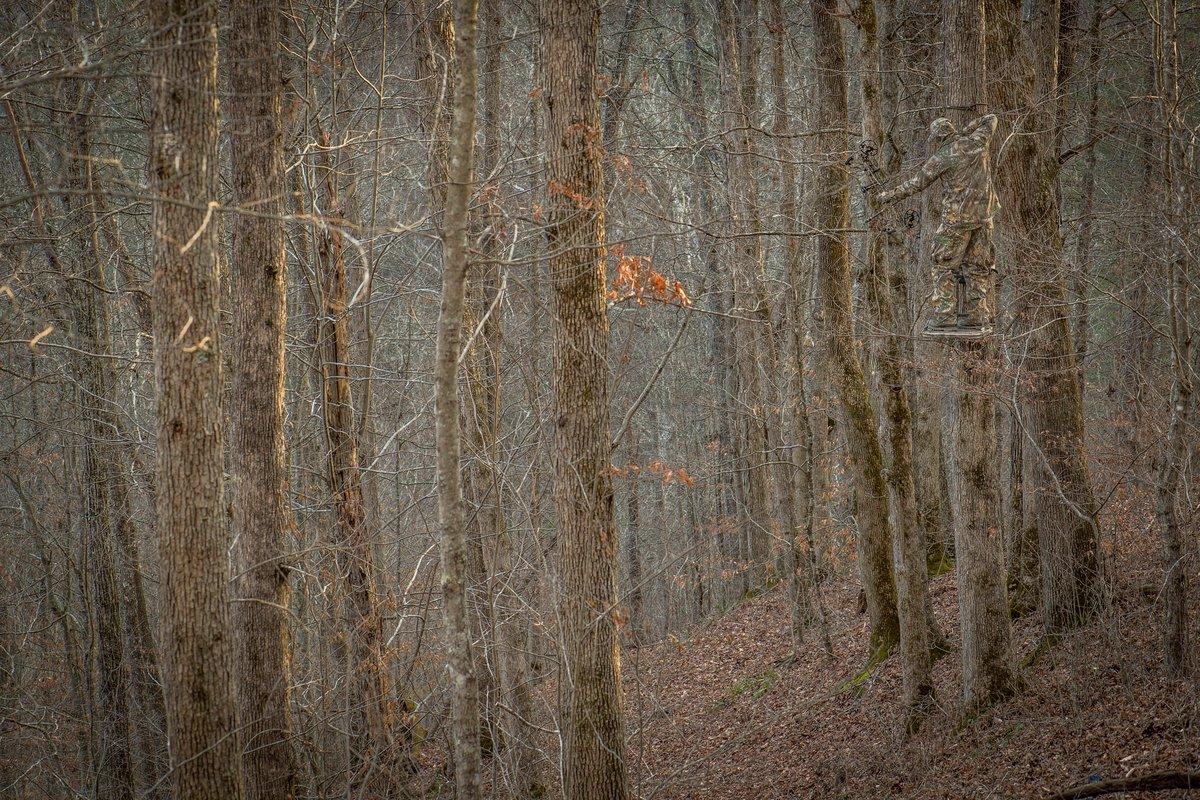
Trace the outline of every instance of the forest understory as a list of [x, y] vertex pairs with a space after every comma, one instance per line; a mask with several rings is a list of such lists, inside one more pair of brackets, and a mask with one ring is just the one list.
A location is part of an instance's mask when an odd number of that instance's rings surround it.
[[[859, 682], [869, 649], [857, 582], [833, 580], [824, 584], [835, 656], [827, 658], [814, 640], [796, 649], [791, 636], [789, 599], [778, 589], [747, 601], [679, 639], [628, 650], [624, 657], [631, 729], [630, 753], [639, 797], [792, 800], [858, 798], [1007, 798], [1041, 798], [1080, 784], [1162, 771], [1191, 769], [1200, 759], [1200, 692], [1194, 680], [1164, 677], [1159, 656], [1156, 601], [1160, 588], [1151, 505], [1143, 495], [1115, 496], [1102, 520], [1112, 548], [1112, 605], [1091, 623], [1035, 656], [1043, 630], [1039, 613], [1014, 620], [1013, 634], [1025, 686], [1018, 696], [966, 721], [959, 712], [959, 655], [956, 649], [938, 660], [933, 671], [939, 706], [915, 735], [904, 740], [898, 659], [891, 658]], [[958, 626], [957, 595], [952, 571], [932, 579], [930, 589], [940, 630], [955, 631]], [[1111, 794], [1116, 798], [1200, 798], [1200, 790]]]

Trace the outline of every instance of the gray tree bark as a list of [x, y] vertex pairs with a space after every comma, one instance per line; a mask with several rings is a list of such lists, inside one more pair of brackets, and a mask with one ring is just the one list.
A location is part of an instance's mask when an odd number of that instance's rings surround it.
[[173, 795], [178, 800], [238, 800], [242, 797], [229, 598], [228, 532], [224, 523], [222, 426], [219, 406], [222, 387], [218, 306], [220, 295], [216, 214], [218, 149], [217, 82], [217, 8], [214, 3], [155, 0], [148, 5], [153, 57], [151, 67], [150, 183], [154, 201], [153, 323], [157, 390], [156, 510], [163, 573], [162, 604], [164, 674]]
[[[949, 355], [954, 385], [952, 424], [953, 434], [950, 475], [962, 644], [963, 696], [967, 714], [1003, 699], [1015, 690], [1017, 683], [1005, 579], [994, 395], [1000, 358], [995, 340], [960, 341]], [[942, 0], [943, 29], [946, 45], [947, 105], [950, 116], [959, 124], [983, 112], [987, 71], [984, 46], [985, 32], [992, 21], [990, 15], [985, 16], [983, 0]]]
[[[903, 298], [897, 297], [888, 232], [879, 229], [871, 234], [868, 245], [867, 301], [884, 342], [877, 355], [884, 414], [884, 431], [888, 441], [887, 479], [892, 513], [892, 550], [895, 572], [906, 733], [916, 733], [924, 715], [934, 707], [930, 632], [925, 609], [930, 605], [925, 538], [918, 513], [914, 473], [912, 422], [908, 391], [911, 381], [905, 370], [901, 339], [901, 322], [896, 311]], [[885, 170], [884, 163], [896, 163], [888, 156], [884, 128], [884, 102], [894, 99], [894, 93], [882, 84], [890, 79], [886, 76], [879, 29], [889, 26], [892, 10], [888, 0], [860, 0], [854, 15], [861, 35], [861, 80], [864, 138], [864, 158], [880, 184], [889, 183], [894, 176]], [[868, 203], [870, 209], [877, 212], [872, 201]]]
[[445, 604], [447, 665], [451, 686], [451, 728], [457, 800], [475, 800], [480, 797], [480, 723], [477, 685], [472, 653], [472, 631], [467, 602], [466, 531], [462, 484], [462, 436], [458, 384], [459, 368], [469, 256], [468, 241], [473, 174], [477, 71], [476, 52], [477, 0], [456, 0], [454, 7], [456, 46], [453, 109], [449, 144], [446, 201], [442, 222], [442, 297], [438, 322], [435, 385], [435, 399], [439, 518], [442, 531], [441, 546], [442, 588]]

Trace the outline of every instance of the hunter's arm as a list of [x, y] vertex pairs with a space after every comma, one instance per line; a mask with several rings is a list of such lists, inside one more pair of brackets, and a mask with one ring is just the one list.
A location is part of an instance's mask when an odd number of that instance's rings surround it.
[[880, 203], [889, 203], [907, 198], [923, 190], [939, 178], [950, 167], [950, 158], [940, 149], [925, 161], [915, 174], [891, 190], [880, 193], [877, 198]]

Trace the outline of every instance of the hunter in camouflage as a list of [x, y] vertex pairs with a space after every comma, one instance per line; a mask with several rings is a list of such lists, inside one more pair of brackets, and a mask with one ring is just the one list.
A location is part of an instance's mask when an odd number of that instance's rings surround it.
[[968, 123], [959, 132], [950, 120], [941, 117], [931, 124], [931, 137], [938, 147], [915, 174], [892, 190], [880, 193], [877, 198], [882, 205], [909, 197], [945, 177], [946, 186], [941, 205], [941, 218], [932, 247], [933, 294], [931, 315], [926, 327], [927, 334], [946, 336], [982, 336], [990, 332], [994, 317], [992, 302], [995, 280], [995, 258], [992, 240], [993, 220], [999, 206], [993, 186], [988, 146], [997, 126], [996, 115], [988, 114]]

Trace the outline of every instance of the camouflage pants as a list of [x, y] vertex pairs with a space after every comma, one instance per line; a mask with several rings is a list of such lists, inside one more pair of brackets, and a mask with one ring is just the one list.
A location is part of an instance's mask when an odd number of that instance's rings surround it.
[[932, 249], [932, 279], [933, 283], [932, 316], [935, 324], [950, 325], [959, 324], [961, 314], [963, 323], [972, 325], [991, 323], [994, 319], [993, 295], [995, 282], [995, 257], [992, 239], [992, 224], [969, 228], [943, 226], [936, 231]]

